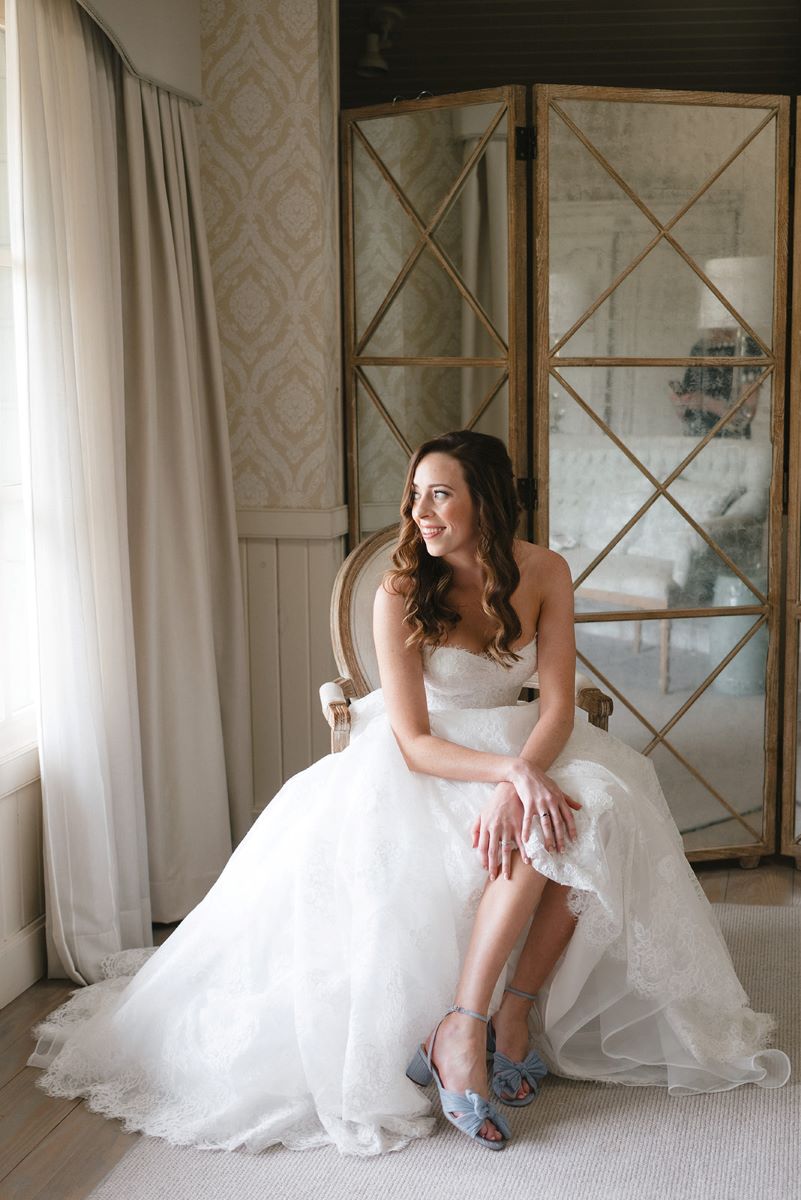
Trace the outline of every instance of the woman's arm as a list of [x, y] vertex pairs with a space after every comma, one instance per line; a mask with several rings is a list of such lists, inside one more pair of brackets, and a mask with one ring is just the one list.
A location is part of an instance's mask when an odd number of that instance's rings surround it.
[[576, 657], [574, 618], [574, 591], [569, 567], [565, 560], [555, 552], [548, 552], [547, 578], [543, 580], [542, 597], [537, 626], [537, 666], [539, 685], [539, 717], [519, 756], [541, 771], [547, 771], [566, 744], [573, 730], [575, 713], [575, 679]]
[[[573, 728], [575, 709], [575, 647], [573, 587], [568, 564], [556, 553], [539, 551], [532, 566], [537, 575], [541, 597], [537, 625], [538, 647], [539, 717], [510, 774], [510, 782], [500, 785], [477, 817], [472, 828], [473, 841], [492, 880], [500, 869], [509, 878], [511, 867], [511, 845], [516, 844], [526, 862], [525, 843], [529, 840], [533, 822], [539, 827], [545, 849], [562, 851], [568, 839], [576, 839], [576, 829], [572, 811], [583, 806], [565, 794], [545, 773], [567, 743]], [[545, 812], [549, 820], [541, 821]]]
[[408, 766], [413, 771], [449, 779], [498, 783], [512, 778], [514, 757], [475, 750], [436, 736], [431, 733], [423, 676], [422, 659], [419, 648], [406, 647], [407, 628], [403, 623], [405, 609], [403, 595], [391, 592], [383, 584], [378, 590], [374, 605], [374, 640], [386, 710], [399, 747]]

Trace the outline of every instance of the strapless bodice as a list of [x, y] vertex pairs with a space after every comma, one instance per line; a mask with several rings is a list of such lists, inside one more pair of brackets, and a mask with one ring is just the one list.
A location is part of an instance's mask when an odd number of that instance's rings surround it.
[[424, 650], [424, 678], [429, 710], [438, 711], [461, 708], [492, 708], [514, 704], [524, 684], [536, 670], [537, 648], [536, 636], [531, 642], [518, 650], [519, 660], [506, 667], [488, 656], [454, 646], [443, 646]]

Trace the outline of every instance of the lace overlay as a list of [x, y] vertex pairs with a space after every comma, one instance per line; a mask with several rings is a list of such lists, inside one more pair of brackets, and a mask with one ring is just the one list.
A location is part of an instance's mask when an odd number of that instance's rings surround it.
[[[450, 1003], [486, 878], [469, 840], [472, 820], [491, 792], [491, 785], [437, 779], [407, 770], [377, 692], [354, 704], [354, 736], [347, 751], [323, 759], [285, 784], [235, 853], [215, 886], [159, 951], [125, 951], [104, 961], [102, 981], [78, 992], [36, 1030], [40, 1040], [30, 1062], [46, 1068], [40, 1083], [52, 1095], [86, 1097], [91, 1108], [174, 1143], [256, 1151], [277, 1142], [298, 1149], [334, 1143], [342, 1153], [366, 1155], [393, 1150], [434, 1130], [430, 1101], [404, 1074], [410, 1054]], [[785, 1055], [767, 1048], [774, 1028], [770, 1016], [751, 1011], [709, 905], [689, 866], [650, 761], [577, 715], [574, 731], [549, 773], [583, 806], [576, 814], [578, 839], [561, 853], [547, 853], [536, 830], [527, 846], [535, 869], [569, 888], [569, 903], [578, 920], [574, 935], [531, 1012], [534, 1045], [553, 1072], [579, 1078], [665, 1086], [675, 1093], [726, 1089], [748, 1082], [779, 1087], [790, 1069]], [[497, 753], [519, 753], [537, 719], [538, 705], [515, 703], [521, 686], [537, 666], [534, 641], [511, 669], [453, 646], [426, 655], [426, 688], [433, 732], [456, 742]]]

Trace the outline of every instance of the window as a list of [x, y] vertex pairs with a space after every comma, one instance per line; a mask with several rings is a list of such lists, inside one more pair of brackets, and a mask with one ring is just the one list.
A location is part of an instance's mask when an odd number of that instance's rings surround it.
[[[18, 410], [15, 379], [11, 260], [9, 242], [9, 198], [7, 161], [5, 28], [0, 25], [0, 760], [34, 739], [28, 554], [29, 531], [23, 492]], [[0, 7], [0, 22], [5, 18]]]

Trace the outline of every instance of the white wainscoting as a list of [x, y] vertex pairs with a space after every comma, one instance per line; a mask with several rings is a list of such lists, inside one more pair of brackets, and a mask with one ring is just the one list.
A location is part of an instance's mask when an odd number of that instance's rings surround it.
[[5, 759], [0, 766], [0, 1008], [8, 1003], [38, 980], [45, 972], [44, 893], [42, 862], [42, 814], [38, 756], [35, 749], [28, 748]]
[[302, 510], [238, 511], [237, 518], [248, 633], [254, 768], [254, 819], [287, 779], [330, 751], [330, 732], [320, 710], [318, 691], [320, 684], [337, 676], [331, 647], [329, 625], [330, 598], [334, 579], [343, 558], [347, 515], [345, 506], [320, 511]]

